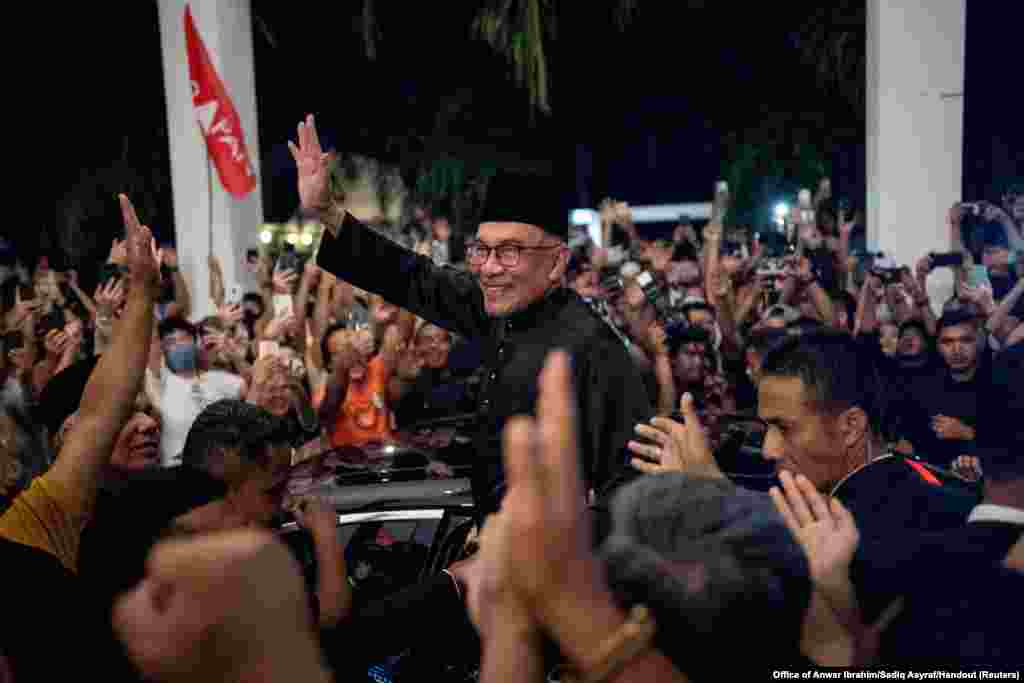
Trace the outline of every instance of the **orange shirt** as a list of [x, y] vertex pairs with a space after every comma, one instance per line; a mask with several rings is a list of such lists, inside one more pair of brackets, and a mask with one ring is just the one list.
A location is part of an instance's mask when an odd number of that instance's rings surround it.
[[[360, 446], [372, 441], [392, 441], [393, 437], [391, 412], [387, 404], [387, 395], [389, 375], [381, 357], [377, 355], [368, 362], [366, 378], [360, 383], [349, 383], [345, 399], [340, 407], [332, 425], [329, 426], [331, 445], [335, 448], [346, 446]], [[325, 396], [321, 391], [320, 400]]]

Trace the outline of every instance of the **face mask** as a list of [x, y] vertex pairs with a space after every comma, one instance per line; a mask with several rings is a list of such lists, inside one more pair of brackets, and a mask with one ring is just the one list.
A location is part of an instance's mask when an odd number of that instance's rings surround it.
[[172, 372], [190, 371], [195, 370], [197, 361], [197, 349], [194, 343], [178, 344], [166, 352], [166, 361], [169, 368]]

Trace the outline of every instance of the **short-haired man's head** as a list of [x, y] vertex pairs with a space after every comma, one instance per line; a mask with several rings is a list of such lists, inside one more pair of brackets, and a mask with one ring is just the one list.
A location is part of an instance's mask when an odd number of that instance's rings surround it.
[[293, 427], [289, 421], [276, 417], [260, 407], [243, 401], [230, 399], [216, 402], [207, 407], [197, 418], [189, 432], [182, 455], [184, 464], [204, 471], [227, 485], [227, 500], [240, 519], [263, 524], [268, 523], [281, 508], [286, 490], [291, 462]]
[[747, 643], [745, 654], [754, 662], [779, 661], [796, 653], [811, 591], [808, 562], [766, 495], [738, 488], [727, 480], [695, 478], [680, 472], [642, 478], [623, 488], [613, 501], [613, 531], [602, 548], [609, 584], [618, 601], [625, 607], [645, 603], [652, 611], [659, 627], [654, 645], [683, 672], [698, 679], [721, 668], [716, 644], [725, 641]]
[[183, 463], [209, 472], [217, 476], [230, 471], [233, 463], [240, 465], [251, 464], [261, 468], [272, 467], [276, 458], [272, 447], [289, 445], [293, 436], [289, 422], [273, 415], [259, 406], [237, 399], [225, 399], [210, 404], [197, 417], [189, 431], [182, 454]]
[[978, 319], [971, 313], [964, 310], [947, 312], [939, 320], [937, 326], [937, 344], [939, 353], [950, 370], [956, 373], [969, 372], [976, 368], [979, 357], [979, 340]]
[[870, 457], [883, 423], [884, 407], [880, 392], [880, 379], [873, 359], [847, 334], [836, 332], [821, 332], [790, 338], [767, 354], [762, 363], [758, 405], [760, 416], [768, 425], [763, 452], [778, 468], [804, 474], [822, 490], [837, 482]]

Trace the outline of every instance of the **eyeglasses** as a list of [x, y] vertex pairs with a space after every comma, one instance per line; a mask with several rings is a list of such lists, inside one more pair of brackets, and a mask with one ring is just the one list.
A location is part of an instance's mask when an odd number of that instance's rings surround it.
[[530, 247], [512, 243], [501, 244], [495, 247], [491, 247], [481, 242], [475, 242], [467, 245], [467, 259], [473, 265], [479, 266], [486, 263], [492, 251], [496, 254], [497, 261], [504, 267], [514, 267], [519, 264], [521, 252], [525, 250], [545, 250], [558, 248], [560, 245], [543, 245]]

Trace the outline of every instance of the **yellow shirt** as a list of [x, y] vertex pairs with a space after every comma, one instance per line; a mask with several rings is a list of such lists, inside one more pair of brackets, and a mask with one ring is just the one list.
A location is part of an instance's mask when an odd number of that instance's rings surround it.
[[78, 557], [81, 533], [88, 519], [88, 503], [79, 492], [65, 489], [60, 482], [47, 473], [33, 480], [30, 486], [16, 497], [9, 508], [0, 517], [0, 537], [35, 548], [55, 556], [69, 572], [77, 573]]

